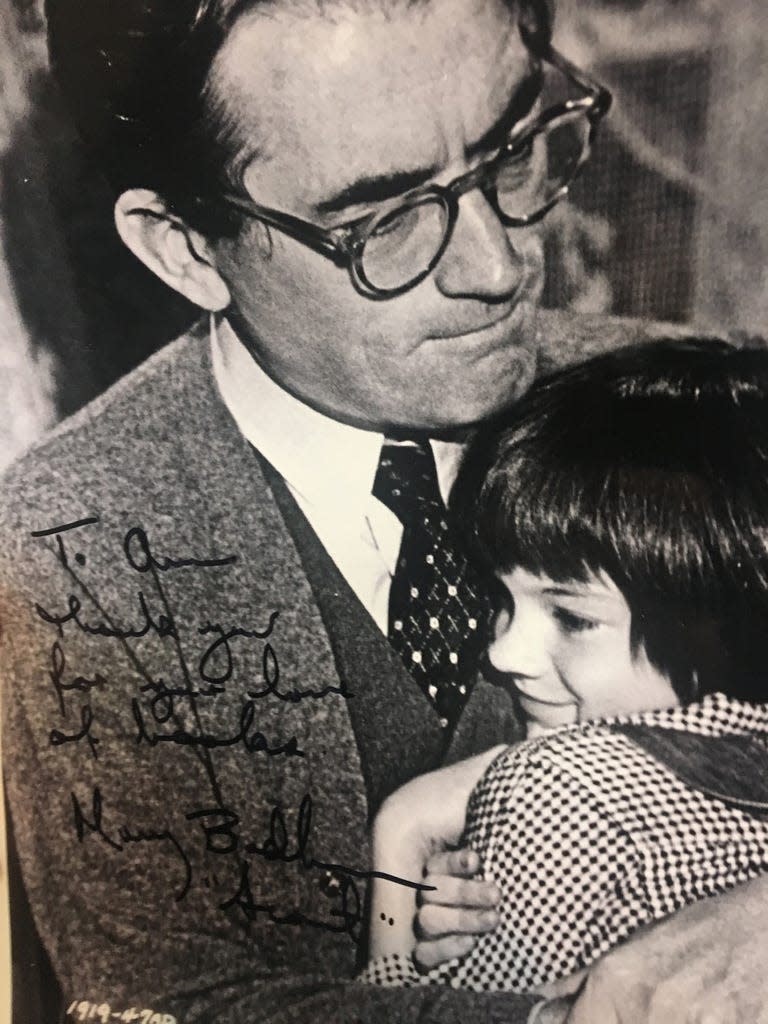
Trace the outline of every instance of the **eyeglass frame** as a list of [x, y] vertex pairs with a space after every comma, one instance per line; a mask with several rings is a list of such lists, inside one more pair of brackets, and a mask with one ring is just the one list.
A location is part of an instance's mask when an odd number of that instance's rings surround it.
[[[326, 228], [285, 212], [263, 206], [251, 199], [226, 191], [219, 194], [215, 199], [245, 215], [277, 229], [348, 271], [352, 284], [359, 293], [370, 299], [383, 300], [396, 297], [414, 288], [435, 269], [449, 244], [459, 215], [459, 198], [478, 186], [491, 204], [500, 221], [507, 227], [527, 227], [539, 221], [564, 198], [590, 156], [599, 124], [612, 105], [612, 94], [584, 71], [578, 68], [549, 43], [537, 55], [539, 61], [550, 64], [588, 94], [578, 99], [570, 99], [548, 108], [530, 125], [509, 137], [498, 154], [445, 185], [435, 183], [420, 186], [393, 199], [386, 209], [369, 213], [332, 228]], [[504, 163], [515, 150], [521, 150], [553, 121], [571, 112], [583, 112], [589, 121], [589, 131], [582, 155], [569, 177], [542, 208], [524, 217], [510, 217], [500, 209], [496, 195], [495, 178], [500, 164]], [[362, 266], [362, 255], [365, 244], [382, 221], [396, 212], [419, 204], [422, 198], [439, 197], [448, 215], [442, 243], [426, 269], [403, 285], [393, 289], [379, 289], [368, 281]], [[198, 197], [199, 202], [209, 204], [211, 200]]]

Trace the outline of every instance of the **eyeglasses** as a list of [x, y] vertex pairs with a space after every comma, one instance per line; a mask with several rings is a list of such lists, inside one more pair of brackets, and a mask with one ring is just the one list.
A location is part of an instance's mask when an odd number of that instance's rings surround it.
[[[524, 227], [535, 223], [568, 194], [569, 188], [589, 157], [598, 126], [611, 104], [611, 93], [591, 79], [550, 46], [540, 57], [542, 88], [537, 105], [544, 109], [534, 122], [510, 134], [496, 156], [446, 185], [430, 184], [404, 194], [380, 210], [330, 230], [227, 192], [217, 198], [227, 205], [282, 232], [348, 270], [354, 289], [370, 299], [387, 299], [402, 294], [424, 280], [438, 264], [449, 243], [459, 215], [459, 198], [473, 189], [480, 189], [505, 227]], [[576, 88], [580, 96], [563, 98]]]

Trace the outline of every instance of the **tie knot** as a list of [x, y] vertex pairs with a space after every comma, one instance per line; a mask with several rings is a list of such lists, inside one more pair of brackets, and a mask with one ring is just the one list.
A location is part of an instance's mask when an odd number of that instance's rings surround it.
[[432, 449], [428, 442], [410, 443], [400, 443], [384, 440], [372, 493], [392, 511], [404, 525], [410, 524], [416, 517], [427, 511], [443, 511], [444, 507], [440, 493]]

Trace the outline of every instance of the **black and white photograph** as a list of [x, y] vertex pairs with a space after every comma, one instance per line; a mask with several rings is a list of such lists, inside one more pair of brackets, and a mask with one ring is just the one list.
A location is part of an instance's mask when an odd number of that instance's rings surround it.
[[0, 1024], [768, 1024], [768, 103], [768, 15], [761, 0], [0, 0]]

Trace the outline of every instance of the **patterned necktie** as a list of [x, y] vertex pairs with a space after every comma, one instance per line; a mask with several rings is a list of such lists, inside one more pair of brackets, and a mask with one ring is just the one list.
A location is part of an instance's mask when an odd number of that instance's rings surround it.
[[392, 580], [389, 604], [389, 640], [436, 710], [443, 728], [454, 727], [468, 698], [480, 658], [487, 644], [491, 600], [479, 574], [467, 560], [464, 548], [440, 496], [433, 454], [428, 442], [399, 444], [385, 439], [372, 494], [392, 510], [404, 527], [398, 560]]

